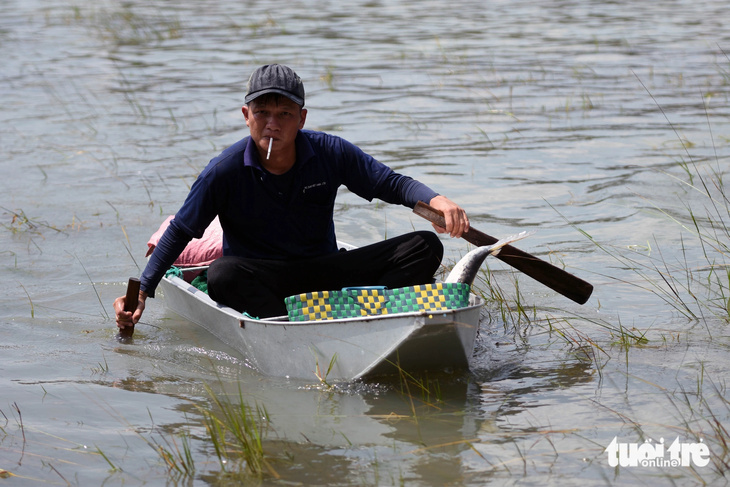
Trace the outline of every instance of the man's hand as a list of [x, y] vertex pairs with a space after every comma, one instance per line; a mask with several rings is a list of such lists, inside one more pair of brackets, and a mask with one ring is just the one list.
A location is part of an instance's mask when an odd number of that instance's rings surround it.
[[113, 305], [116, 316], [116, 323], [119, 328], [123, 329], [128, 326], [132, 326], [139, 321], [145, 308], [145, 302], [148, 296], [146, 292], [140, 290], [139, 295], [138, 304], [136, 310], [133, 312], [124, 311], [126, 303], [126, 296], [122, 296], [116, 299]]
[[429, 203], [432, 207], [443, 212], [446, 223], [446, 229], [433, 224], [434, 229], [439, 233], [449, 233], [451, 237], [460, 238], [470, 227], [469, 220], [464, 209], [460, 207], [455, 203], [443, 196], [440, 195], [433, 198]]

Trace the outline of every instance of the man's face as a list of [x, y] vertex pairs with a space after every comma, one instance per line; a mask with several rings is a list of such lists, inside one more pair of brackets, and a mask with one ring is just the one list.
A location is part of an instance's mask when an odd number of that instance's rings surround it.
[[292, 149], [298, 130], [303, 128], [306, 118], [307, 110], [302, 108], [294, 102], [284, 97], [280, 97], [278, 101], [270, 100], [261, 102], [255, 99], [247, 106], [243, 106], [242, 110], [246, 123], [250, 130], [250, 134], [260, 150], [267, 152], [269, 145], [269, 140], [273, 139], [272, 153]]

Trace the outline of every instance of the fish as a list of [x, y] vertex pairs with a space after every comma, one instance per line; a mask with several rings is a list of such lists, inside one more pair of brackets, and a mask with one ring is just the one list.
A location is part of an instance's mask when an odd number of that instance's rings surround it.
[[444, 282], [449, 283], [466, 283], [471, 286], [484, 260], [490, 255], [497, 255], [504, 246], [527, 237], [536, 233], [536, 231], [523, 231], [521, 233], [502, 239], [491, 245], [479, 247], [471, 251], [464, 256], [459, 261], [453, 268]]

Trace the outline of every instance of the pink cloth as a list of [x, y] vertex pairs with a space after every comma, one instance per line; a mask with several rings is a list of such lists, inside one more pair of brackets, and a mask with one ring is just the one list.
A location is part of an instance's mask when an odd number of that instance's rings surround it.
[[[192, 267], [208, 265], [223, 255], [222, 250], [222, 242], [223, 232], [217, 216], [206, 229], [202, 238], [192, 240], [173, 264], [178, 267]], [[151, 236], [147, 244], [148, 248], [147, 256], [151, 255], [154, 249], [174, 216], [169, 216], [161, 225], [157, 231]]]

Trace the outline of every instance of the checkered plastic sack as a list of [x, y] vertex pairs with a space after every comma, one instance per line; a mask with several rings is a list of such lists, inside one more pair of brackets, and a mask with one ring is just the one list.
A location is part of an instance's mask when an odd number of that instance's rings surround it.
[[436, 311], [462, 308], [469, 306], [469, 285], [464, 283], [435, 283], [389, 290], [383, 287], [368, 287], [346, 288], [340, 291], [324, 291], [307, 293], [284, 298], [290, 321], [303, 321], [326, 320], [422, 311]]

